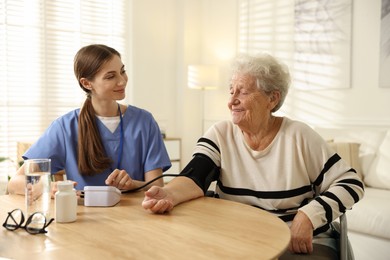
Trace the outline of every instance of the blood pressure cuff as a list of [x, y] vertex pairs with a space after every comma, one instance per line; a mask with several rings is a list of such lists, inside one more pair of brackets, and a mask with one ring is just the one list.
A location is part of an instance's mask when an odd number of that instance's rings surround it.
[[180, 174], [180, 176], [185, 176], [193, 180], [203, 191], [206, 195], [207, 190], [212, 182], [218, 180], [220, 174], [220, 170], [217, 166], [210, 158], [203, 154], [195, 154], [193, 158], [187, 165]]

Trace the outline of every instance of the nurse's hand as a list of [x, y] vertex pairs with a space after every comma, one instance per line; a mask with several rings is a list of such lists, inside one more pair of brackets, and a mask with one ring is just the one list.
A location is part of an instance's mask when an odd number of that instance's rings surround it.
[[132, 188], [133, 184], [133, 179], [131, 178], [130, 177], [126, 171], [124, 170], [115, 169], [107, 178], [105, 181], [106, 185], [113, 186], [121, 190], [129, 190]]

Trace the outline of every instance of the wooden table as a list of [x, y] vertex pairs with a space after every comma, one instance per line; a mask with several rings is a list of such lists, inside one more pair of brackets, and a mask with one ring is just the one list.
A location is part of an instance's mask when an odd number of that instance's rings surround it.
[[[16, 259], [143, 259], [250, 259], [273, 259], [281, 255], [287, 247], [290, 239], [290, 232], [288, 226], [282, 221], [271, 214], [254, 207], [234, 202], [206, 197], [197, 199], [177, 206], [170, 214], [157, 215], [143, 209], [141, 203], [143, 196], [143, 192], [129, 194], [123, 194], [119, 203], [113, 207], [86, 207], [82, 205], [78, 206], [77, 221], [72, 223], [59, 223], [53, 222], [48, 228], [48, 234], [31, 235], [23, 229], [19, 229], [13, 232], [7, 230], [1, 226], [0, 235], [0, 257]], [[16, 195], [2, 195], [0, 199], [0, 225], [4, 222], [8, 212], [16, 208], [24, 209], [24, 196]]]

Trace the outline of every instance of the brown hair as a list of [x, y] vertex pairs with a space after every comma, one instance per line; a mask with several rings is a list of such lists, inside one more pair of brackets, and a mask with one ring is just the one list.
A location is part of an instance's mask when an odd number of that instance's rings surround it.
[[97, 127], [95, 113], [91, 99], [91, 91], [83, 86], [80, 81], [81, 78], [85, 78], [88, 80], [92, 81], [101, 68], [103, 64], [112, 59], [114, 55], [120, 56], [119, 52], [112, 48], [104, 45], [96, 44], [83, 47], [77, 53], [74, 59], [74, 72], [81, 88], [86, 92], [87, 96], [83, 106], [80, 111], [78, 123], [78, 167], [81, 174], [91, 176], [102, 172], [111, 166], [112, 160], [106, 155], [99, 131]]

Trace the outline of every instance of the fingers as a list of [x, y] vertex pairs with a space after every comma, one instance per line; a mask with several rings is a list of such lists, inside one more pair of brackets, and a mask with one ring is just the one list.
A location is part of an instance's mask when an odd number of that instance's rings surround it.
[[306, 243], [307, 253], [311, 254], [312, 252], [313, 254], [313, 244], [311, 240], [310, 242]]
[[149, 190], [145, 191], [145, 196], [148, 197], [156, 197], [159, 193], [160, 187], [156, 186], [152, 186]]
[[142, 203], [142, 207], [147, 210], [151, 209], [150, 210], [157, 204], [158, 200], [154, 199], [148, 199], [146, 197]]
[[115, 186], [112, 184], [115, 184], [115, 181], [120, 171], [117, 169], [115, 169], [107, 178], [105, 181], [105, 184], [108, 185]]
[[119, 189], [128, 189], [130, 188], [132, 183], [132, 179], [131, 178], [127, 176], [127, 177], [122, 178], [116, 186]]
[[55, 195], [55, 194], [58, 190], [57, 186], [57, 182], [52, 182], [51, 185], [51, 198], [54, 199]]
[[313, 249], [312, 241], [313, 237], [313, 228], [312, 224], [310, 220], [304, 212], [298, 211], [292, 222], [290, 227], [291, 233], [291, 241], [289, 246], [289, 250], [294, 253], [312, 253]]
[[146, 210], [150, 210], [151, 212], [160, 214], [171, 211], [173, 208], [173, 204], [167, 200], [146, 199], [145, 199], [142, 203], [142, 205]]
[[311, 242], [303, 241], [292, 240], [290, 243], [289, 248], [290, 251], [294, 253], [298, 253], [309, 254], [313, 252], [313, 246]]
[[116, 169], [108, 176], [105, 182], [106, 185], [113, 186], [119, 189], [130, 189], [132, 185], [132, 180], [125, 170], [120, 170]]
[[149, 190], [145, 192], [145, 197], [141, 205], [145, 208], [143, 209], [149, 210], [154, 213], [163, 213], [171, 211], [173, 208], [173, 202], [168, 198], [167, 194], [162, 187], [156, 186], [152, 186]]
[[313, 247], [312, 240], [310, 239], [306, 239], [302, 238], [292, 237], [289, 246], [289, 251], [295, 253], [300, 253], [309, 254], [313, 252]]
[[32, 187], [31, 183], [28, 183], [26, 186], [26, 196], [27, 200], [26, 201], [27, 205], [32, 205], [33, 199]]
[[167, 212], [169, 212], [173, 207], [172, 203], [166, 200], [159, 200], [153, 208], [151, 208], [152, 212], [161, 214]]

